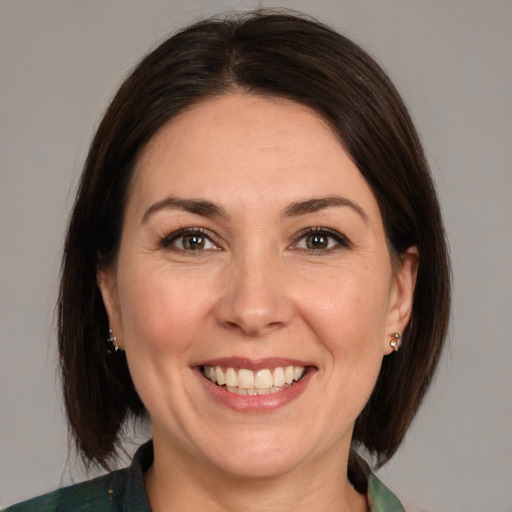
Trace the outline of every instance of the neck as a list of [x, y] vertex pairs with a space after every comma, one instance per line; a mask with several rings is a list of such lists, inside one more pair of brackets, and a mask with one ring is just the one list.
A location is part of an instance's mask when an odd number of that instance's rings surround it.
[[366, 497], [356, 492], [347, 478], [348, 450], [343, 453], [329, 453], [319, 461], [309, 461], [282, 474], [266, 478], [241, 478], [228, 474], [206, 462], [197, 460], [184, 453], [179, 447], [160, 445], [159, 439], [154, 439], [155, 455], [154, 462], [147, 472], [145, 478], [148, 497], [153, 512], [187, 512], [191, 510], [208, 510], [212, 512], [224, 512], [236, 510], [243, 510], [249, 512], [294, 512], [298, 510], [302, 512], [366, 512], [368, 509]]

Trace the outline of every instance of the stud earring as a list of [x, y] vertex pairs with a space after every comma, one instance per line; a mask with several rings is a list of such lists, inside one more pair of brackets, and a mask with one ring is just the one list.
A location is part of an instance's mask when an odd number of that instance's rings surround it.
[[118, 346], [116, 337], [114, 335], [113, 337], [113, 332], [110, 328], [109, 331], [109, 336], [106, 341], [107, 347], [107, 351], [109, 354], [113, 354], [119, 350], [119, 346]]
[[398, 351], [400, 344], [401, 337], [400, 333], [396, 332], [390, 334], [391, 339], [390, 344], [390, 345], [396, 353], [397, 350]]

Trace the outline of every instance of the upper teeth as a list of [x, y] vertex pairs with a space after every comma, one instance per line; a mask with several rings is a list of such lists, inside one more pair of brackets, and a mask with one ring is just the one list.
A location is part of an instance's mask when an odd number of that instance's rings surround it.
[[305, 373], [305, 368], [301, 366], [295, 366], [277, 367], [273, 369], [262, 369], [255, 371], [243, 368], [237, 369], [230, 367], [225, 368], [218, 366], [203, 366], [203, 373], [206, 378], [219, 385], [225, 385], [231, 392], [232, 388], [238, 388], [238, 390], [255, 390], [254, 394], [260, 394], [257, 390], [268, 390], [268, 392], [280, 391], [283, 387], [301, 379]]

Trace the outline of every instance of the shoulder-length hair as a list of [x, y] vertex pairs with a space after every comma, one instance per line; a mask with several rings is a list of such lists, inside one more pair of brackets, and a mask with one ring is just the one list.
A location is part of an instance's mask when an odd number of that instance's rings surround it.
[[401, 253], [411, 246], [418, 246], [420, 256], [412, 315], [399, 352], [385, 358], [372, 396], [357, 420], [352, 440], [363, 445], [384, 464], [398, 448], [429, 386], [446, 338], [450, 304], [450, 272], [445, 234], [435, 190], [419, 138], [400, 95], [378, 64], [360, 47], [327, 26], [302, 16], [259, 11], [223, 19], [208, 19], [188, 27], [164, 41], [135, 67], [121, 86], [104, 115], [90, 147], [68, 229], [63, 258], [58, 314], [58, 333], [63, 391], [71, 435], [84, 460], [108, 467], [120, 445], [122, 428], [126, 420], [143, 417], [146, 413], [130, 377], [124, 353], [107, 354], [108, 320], [96, 280], [98, 266], [114, 264], [118, 253], [126, 199], [137, 156], [158, 130], [178, 113], [202, 99], [236, 91], [270, 97], [283, 97], [310, 107], [330, 123], [376, 197], [380, 209], [391, 254], [399, 264]]

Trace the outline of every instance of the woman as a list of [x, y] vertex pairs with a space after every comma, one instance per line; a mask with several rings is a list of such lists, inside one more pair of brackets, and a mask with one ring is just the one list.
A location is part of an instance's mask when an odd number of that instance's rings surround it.
[[138, 450], [131, 467], [15, 506], [8, 510], [71, 510], [178, 511], [207, 507], [212, 510], [290, 510], [401, 511], [401, 504], [378, 480], [353, 448], [361, 445], [383, 465], [395, 453], [426, 392], [441, 353], [449, 315], [449, 265], [438, 202], [419, 140], [400, 96], [378, 65], [351, 41], [315, 21], [291, 15], [257, 12], [224, 20], [205, 20], [167, 39], [135, 68], [113, 99], [92, 142], [68, 230], [64, 255], [59, 306], [59, 344], [65, 402], [71, 433], [84, 460], [108, 468], [116, 458], [126, 421], [147, 416], [151, 417], [153, 440]]

